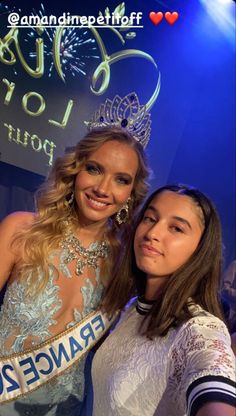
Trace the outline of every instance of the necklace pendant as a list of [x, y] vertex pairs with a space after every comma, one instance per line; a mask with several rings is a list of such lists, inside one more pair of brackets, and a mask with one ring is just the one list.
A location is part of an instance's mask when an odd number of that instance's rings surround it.
[[[95, 257], [91, 257], [89, 258], [88, 258], [87, 262], [88, 266], [89, 266], [95, 269], [97, 268], [97, 258]], [[99, 257], [101, 257], [100, 255]]]
[[76, 257], [74, 253], [70, 251], [68, 251], [68, 253], [65, 259], [65, 263], [68, 263], [75, 259], [76, 259]]
[[65, 239], [61, 241], [60, 245], [64, 250], [64, 262], [68, 263], [75, 260], [76, 264], [75, 269], [75, 274], [79, 276], [79, 275], [83, 274], [85, 266], [90, 267], [96, 270], [98, 266], [98, 259], [107, 257], [109, 253], [109, 243], [105, 240], [99, 243], [95, 242], [89, 246], [91, 248], [84, 248], [81, 244], [77, 237], [72, 234], [71, 235], [67, 235]]
[[84, 268], [86, 265], [86, 261], [85, 261], [82, 259], [78, 259], [76, 263], [76, 267], [75, 271], [77, 275], [81, 275], [83, 272]]

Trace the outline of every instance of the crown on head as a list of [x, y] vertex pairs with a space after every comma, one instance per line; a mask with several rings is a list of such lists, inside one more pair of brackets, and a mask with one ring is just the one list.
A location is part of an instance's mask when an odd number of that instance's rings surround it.
[[112, 101], [110, 99], [106, 99], [105, 103], [100, 105], [99, 109], [95, 113], [93, 119], [85, 123], [89, 130], [100, 127], [113, 126], [120, 127], [126, 129], [134, 138], [137, 141], [145, 148], [150, 138], [151, 127], [151, 116], [146, 110], [146, 105], [140, 105], [137, 93], [133, 92], [122, 98], [120, 96], [116, 95]]

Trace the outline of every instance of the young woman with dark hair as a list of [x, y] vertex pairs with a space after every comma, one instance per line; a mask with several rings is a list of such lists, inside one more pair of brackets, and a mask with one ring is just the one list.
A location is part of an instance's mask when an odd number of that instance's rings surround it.
[[184, 186], [173, 185], [162, 187], [151, 195], [145, 204], [129, 243], [129, 250], [120, 265], [107, 292], [104, 303], [104, 308], [109, 314], [118, 308], [123, 309], [136, 288], [139, 296], [129, 303], [117, 326], [97, 351], [93, 360], [92, 373], [94, 388], [94, 416], [108, 415], [137, 416], [235, 416], [235, 364], [233, 352], [230, 345], [230, 336], [224, 323], [219, 298], [221, 266], [221, 225], [216, 211], [210, 200], [198, 190]]

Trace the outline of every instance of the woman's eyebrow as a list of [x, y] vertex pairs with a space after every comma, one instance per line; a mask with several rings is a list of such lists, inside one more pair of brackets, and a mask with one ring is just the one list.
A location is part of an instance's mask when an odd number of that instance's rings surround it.
[[181, 217], [177, 216], [173, 216], [172, 218], [184, 224], [186, 224], [192, 231], [191, 223], [190, 225], [189, 221]]
[[[172, 218], [186, 225], [192, 230], [192, 227], [188, 220], [185, 219], [185, 218], [177, 216], [173, 216]], [[149, 205], [145, 211], [150, 210], [157, 214], [158, 214], [158, 210], [154, 207], [155, 206]]]
[[[101, 171], [104, 171], [105, 169], [105, 167], [101, 164], [95, 160], [91, 159], [89, 159], [84, 162], [86, 163], [92, 163], [98, 166]], [[115, 175], [125, 176], [129, 179], [131, 180], [135, 177], [129, 173], [127, 172], [115, 172]]]

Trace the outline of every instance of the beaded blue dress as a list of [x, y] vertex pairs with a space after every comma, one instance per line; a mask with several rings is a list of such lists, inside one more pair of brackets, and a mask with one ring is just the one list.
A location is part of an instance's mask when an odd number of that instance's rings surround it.
[[[92, 253], [99, 248], [103, 251], [99, 257], [107, 257], [108, 251], [108, 245], [101, 247], [101, 243], [93, 243], [86, 249], [87, 259], [84, 263], [75, 251], [71, 250], [71, 246], [66, 238], [62, 242], [59, 249], [54, 251], [49, 257], [49, 279], [44, 290], [33, 296], [30, 291], [31, 279], [30, 274], [23, 279], [15, 279], [7, 288], [0, 314], [0, 356], [6, 356], [29, 349], [45, 341], [80, 322], [87, 315], [98, 307], [103, 291], [100, 275], [101, 258], [97, 258], [93, 265], [89, 264], [89, 249]], [[7, 403], [0, 405], [0, 416], [75, 416], [84, 415], [85, 381], [85, 366], [87, 354], [82, 359], [60, 375], [36, 390]], [[38, 266], [37, 270], [38, 280], [42, 279], [42, 272]], [[73, 237], [74, 249], [80, 241]], [[75, 272], [80, 266], [79, 274]]]

